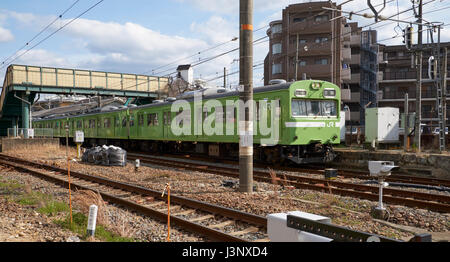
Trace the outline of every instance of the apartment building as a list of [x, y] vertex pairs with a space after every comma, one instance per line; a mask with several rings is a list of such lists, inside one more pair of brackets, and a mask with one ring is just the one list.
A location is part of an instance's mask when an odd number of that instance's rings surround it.
[[305, 75], [307, 79], [318, 79], [332, 82], [341, 87], [343, 104], [350, 111], [347, 115], [346, 125], [364, 125], [364, 111], [366, 107], [376, 106], [376, 95], [378, 82], [383, 77], [377, 66], [383, 57], [377, 43], [377, 33], [374, 29], [365, 31], [355, 22], [349, 22], [339, 14], [341, 13], [322, 9], [325, 7], [341, 10], [335, 3], [321, 1], [317, 2], [303, 3], [290, 5], [283, 10], [281, 20], [271, 22], [267, 34], [270, 40], [270, 48], [265, 60], [264, 76], [266, 86], [272, 79], [283, 79], [287, 81], [301, 80]]
[[334, 3], [322, 1], [318, 2], [303, 3], [290, 5], [283, 10], [281, 20], [271, 22], [267, 34], [270, 39], [270, 48], [265, 60], [265, 68], [264, 72], [265, 84], [274, 79], [283, 79], [289, 81], [302, 78], [305, 74], [308, 79], [310, 78], [329, 81], [334, 83], [341, 87], [346, 80], [350, 80], [350, 70], [349, 65], [351, 58], [350, 44], [351, 32], [345, 18], [338, 18], [341, 14], [336, 11], [324, 10], [323, 7], [338, 9], [341, 8]]
[[[380, 107], [395, 107], [400, 108], [400, 113], [404, 112], [405, 93], [408, 93], [409, 101], [409, 112], [415, 112], [416, 90], [416, 72], [415, 68], [411, 66], [413, 54], [403, 45], [397, 45], [395, 46], [381, 46], [384, 54], [384, 63], [380, 63], [380, 69], [383, 73], [383, 78], [379, 83], [379, 92], [378, 103]], [[438, 125], [438, 116], [436, 108], [436, 103], [437, 91], [435, 85], [430, 79], [428, 73], [428, 60], [431, 55], [431, 45], [425, 45], [425, 50], [423, 54], [422, 73], [423, 80], [422, 85], [422, 123], [426, 124], [425, 133], [433, 131]], [[446, 98], [447, 103], [446, 107], [447, 113], [447, 127], [449, 124], [448, 119], [450, 115], [450, 97]], [[447, 78], [447, 94], [450, 95], [450, 78]], [[441, 43], [441, 47], [447, 47], [450, 52], [450, 43]], [[447, 71], [450, 67], [450, 54], [448, 57]], [[450, 70], [447, 75], [450, 76]]]

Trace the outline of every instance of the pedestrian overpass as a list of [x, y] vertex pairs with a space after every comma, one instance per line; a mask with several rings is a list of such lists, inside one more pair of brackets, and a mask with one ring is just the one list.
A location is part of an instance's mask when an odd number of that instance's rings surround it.
[[41, 94], [89, 95], [108, 96], [113, 96], [133, 98], [137, 98], [151, 101], [167, 94], [169, 89], [168, 78], [143, 75], [128, 74], [72, 69], [42, 67], [23, 65], [11, 65], [7, 68], [0, 100], [0, 136], [7, 136], [7, 128], [31, 128], [31, 107], [36, 98]]

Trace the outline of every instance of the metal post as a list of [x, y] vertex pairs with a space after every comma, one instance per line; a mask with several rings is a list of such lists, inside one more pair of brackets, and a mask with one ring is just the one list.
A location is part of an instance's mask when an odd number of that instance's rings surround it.
[[224, 88], [226, 88], [226, 83], [227, 85], [226, 81], [227, 71], [225, 66], [224, 68], [224, 79], [223, 77]]
[[297, 32], [296, 43], [296, 53], [295, 64], [296, 62], [295, 67], [295, 81], [299, 80], [298, 79], [298, 64], [299, 60], [298, 62], [299, 48], [299, 35]]
[[420, 23], [418, 27], [418, 51], [416, 51], [416, 71], [417, 75], [416, 88], [416, 102], [415, 107], [416, 111], [415, 120], [415, 137], [414, 139], [416, 147], [416, 151], [419, 152], [421, 151], [421, 106], [422, 98], [421, 100], [422, 80], [422, 60], [423, 56], [422, 47], [423, 49], [422, 42], [422, 8], [423, 4], [422, 0], [420, 0], [419, 7], [418, 22]]
[[408, 144], [409, 118], [409, 102], [408, 93], [405, 93], [405, 97], [404, 112], [404, 151], [407, 152], [408, 150]]
[[[244, 119], [239, 120], [239, 129], [240, 134], [239, 153], [240, 192], [253, 192], [253, 102], [253, 70], [252, 66], [253, 62], [253, 0], [240, 0], [240, 83], [239, 96], [241, 101], [240, 116], [244, 115]], [[244, 107], [248, 104], [247, 108]]]
[[441, 143], [443, 143], [441, 147], [441, 152], [445, 150], [446, 148], [446, 135], [445, 130], [447, 125], [446, 122], [447, 113], [446, 115], [447, 107], [446, 109], [447, 88], [447, 52], [447, 48], [446, 46], [443, 50], [442, 64], [441, 73], [441, 78], [442, 82], [441, 87], [442, 112], [440, 121], [443, 128], [443, 129], [440, 130], [440, 139]]

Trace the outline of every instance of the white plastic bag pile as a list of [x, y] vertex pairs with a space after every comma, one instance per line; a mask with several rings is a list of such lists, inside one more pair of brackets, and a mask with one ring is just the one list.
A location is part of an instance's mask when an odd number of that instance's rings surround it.
[[85, 151], [82, 157], [82, 161], [87, 163], [91, 163], [96, 165], [113, 166], [126, 166], [127, 158], [127, 152], [120, 147], [110, 146], [102, 145], [104, 146], [99, 146], [89, 149]]

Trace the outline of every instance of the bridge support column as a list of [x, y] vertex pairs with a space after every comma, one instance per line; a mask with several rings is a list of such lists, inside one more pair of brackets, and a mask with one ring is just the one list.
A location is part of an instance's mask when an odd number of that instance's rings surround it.
[[[24, 102], [29, 100], [29, 96], [25, 94], [22, 94], [22, 128], [26, 129], [31, 128], [30, 125], [31, 106], [31, 104]], [[28, 138], [28, 132], [24, 130], [24, 137], [27, 138]]]

